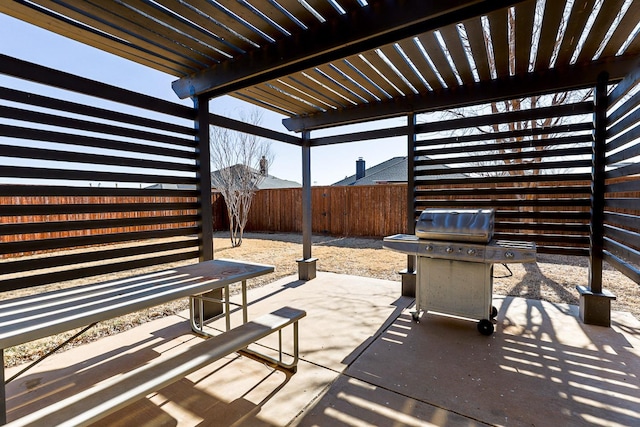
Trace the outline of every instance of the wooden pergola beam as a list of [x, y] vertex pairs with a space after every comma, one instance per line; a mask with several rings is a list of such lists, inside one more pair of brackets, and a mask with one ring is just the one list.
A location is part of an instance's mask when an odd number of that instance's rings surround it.
[[205, 95], [211, 98], [264, 82], [385, 45], [429, 31], [517, 4], [524, 0], [494, 0], [490, 1], [450, 0], [445, 2], [430, 0], [406, 0], [400, 5], [396, 2], [374, 1], [368, 6], [319, 25], [302, 32], [295, 37], [288, 37], [232, 60], [225, 61], [174, 81], [172, 85], [174, 91], [181, 99], [197, 95]]
[[638, 58], [620, 57], [607, 61], [597, 62], [560, 69], [551, 69], [545, 72], [538, 72], [515, 76], [505, 79], [498, 79], [467, 86], [429, 92], [401, 99], [394, 99], [369, 105], [335, 111], [324, 112], [313, 116], [295, 117], [282, 120], [284, 125], [290, 131], [312, 130], [348, 124], [359, 123], [371, 120], [403, 116], [408, 114], [454, 108], [489, 102], [591, 87], [595, 85], [599, 74], [604, 71], [608, 72], [612, 82], [620, 81], [638, 66]]

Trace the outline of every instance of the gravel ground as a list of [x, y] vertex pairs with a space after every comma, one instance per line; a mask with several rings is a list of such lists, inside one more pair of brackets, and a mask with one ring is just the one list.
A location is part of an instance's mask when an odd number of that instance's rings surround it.
[[[543, 300], [556, 303], [578, 304], [578, 294], [574, 286], [588, 284], [588, 259], [581, 257], [571, 257], [551, 255], [538, 255], [538, 262], [534, 264], [513, 264], [509, 266], [511, 272], [501, 265], [494, 266], [494, 293]], [[398, 271], [406, 269], [406, 255], [382, 248], [381, 239], [345, 238], [314, 236], [312, 253], [318, 260], [317, 269], [321, 271], [391, 280], [400, 282]], [[226, 233], [217, 233], [214, 241], [215, 257], [243, 260], [276, 265], [276, 272], [247, 281], [249, 288], [258, 287], [286, 276], [297, 274], [296, 260], [302, 256], [302, 236], [293, 234], [246, 233], [241, 247], [233, 248]], [[101, 323], [79, 338], [72, 345], [93, 341], [101, 337], [123, 331], [142, 323], [186, 309], [186, 300], [172, 303]], [[628, 311], [640, 320], [640, 286], [605, 264], [604, 279], [604, 288], [614, 293], [618, 297], [612, 304], [613, 310]], [[5, 365], [11, 366], [31, 360], [73, 335], [75, 330], [67, 333], [15, 347], [5, 351]], [[8, 298], [17, 295], [5, 293], [1, 298]]]

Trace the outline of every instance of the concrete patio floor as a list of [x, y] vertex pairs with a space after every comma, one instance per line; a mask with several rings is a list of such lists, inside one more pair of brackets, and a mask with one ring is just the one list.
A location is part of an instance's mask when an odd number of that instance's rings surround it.
[[[300, 361], [296, 375], [288, 375], [242, 356], [231, 355], [102, 420], [98, 425], [123, 426], [465, 426], [484, 425], [527, 426], [589, 425], [624, 426], [640, 425], [640, 322], [628, 313], [613, 312], [611, 328], [584, 325], [579, 321], [577, 307], [495, 295], [494, 304], [499, 310], [495, 332], [490, 338], [479, 334], [473, 322], [427, 314], [416, 324], [411, 317], [412, 298], [399, 297], [400, 284], [396, 282], [319, 272], [317, 279], [304, 283], [291, 276], [249, 292], [250, 319], [286, 305], [306, 310], [308, 315], [300, 323]], [[123, 333], [52, 356], [7, 386], [9, 420], [147, 361], [179, 351], [201, 339], [191, 335], [185, 313], [157, 320]], [[256, 347], [264, 350], [275, 345], [274, 337]], [[282, 338], [287, 346], [290, 335], [286, 330]], [[20, 367], [7, 369], [7, 378]]]

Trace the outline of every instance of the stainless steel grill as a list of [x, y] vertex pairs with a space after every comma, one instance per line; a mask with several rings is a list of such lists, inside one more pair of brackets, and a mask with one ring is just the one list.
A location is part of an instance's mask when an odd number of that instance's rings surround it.
[[466, 210], [427, 209], [422, 212], [416, 224], [415, 235], [401, 234], [385, 237], [383, 241], [383, 247], [396, 251], [417, 256], [416, 309], [413, 314], [414, 320], [418, 321], [423, 310], [446, 315], [478, 320], [478, 330], [485, 335], [490, 335], [494, 332], [493, 319], [498, 314], [491, 302], [493, 287], [493, 263], [520, 263], [536, 261], [536, 250], [534, 242], [520, 242], [492, 240], [496, 212], [492, 209]]

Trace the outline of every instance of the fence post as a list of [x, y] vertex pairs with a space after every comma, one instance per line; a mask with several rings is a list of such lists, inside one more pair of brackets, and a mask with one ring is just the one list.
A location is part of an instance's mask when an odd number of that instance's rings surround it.
[[604, 240], [605, 181], [607, 122], [608, 97], [607, 99], [608, 73], [604, 72], [599, 75], [594, 94], [593, 138], [591, 200], [589, 271], [589, 287], [577, 286], [577, 290], [580, 294], [580, 317], [584, 323], [610, 327], [610, 301], [616, 297], [612, 294], [602, 289], [603, 250]]

